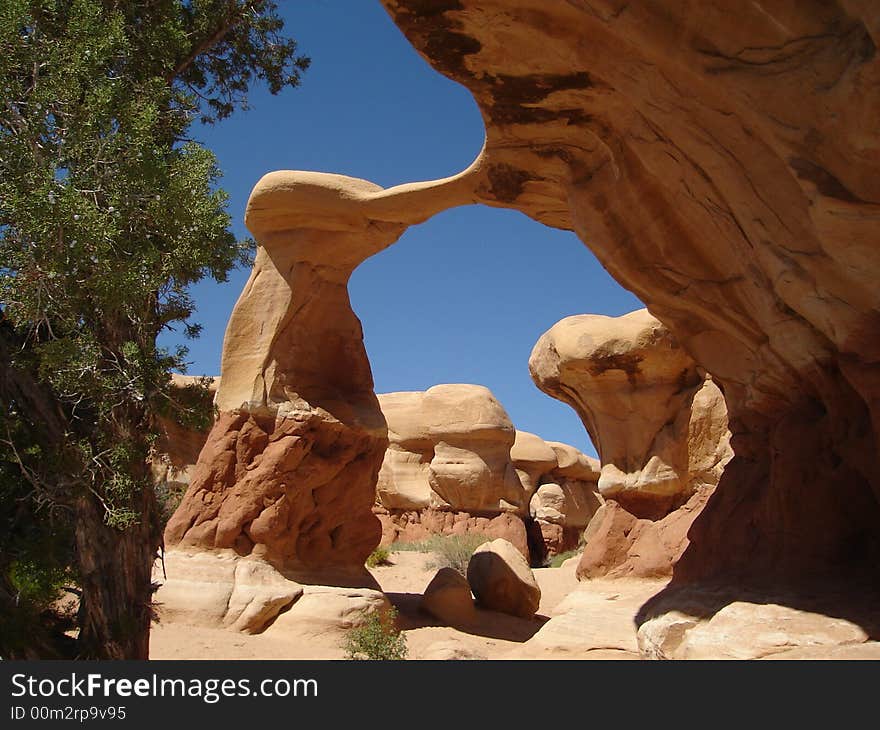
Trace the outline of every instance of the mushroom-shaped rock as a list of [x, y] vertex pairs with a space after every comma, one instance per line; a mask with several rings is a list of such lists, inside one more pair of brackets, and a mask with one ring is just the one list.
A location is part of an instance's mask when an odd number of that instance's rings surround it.
[[383, 393], [378, 399], [388, 426], [390, 445], [379, 476], [378, 489], [379, 500], [386, 508], [415, 510], [428, 508], [476, 512], [524, 511], [527, 501], [523, 488], [511, 464], [510, 453], [515, 437], [515, 430], [506, 412], [487, 387], [468, 384], [446, 384], [435, 386], [424, 392]]
[[510, 452], [515, 440], [515, 431], [508, 415], [488, 388], [470, 384], [442, 384], [421, 392], [399, 392], [379, 395], [379, 402], [388, 426], [389, 444], [378, 477], [375, 510], [383, 526], [383, 542], [418, 541], [432, 534], [456, 534], [477, 533], [509, 539], [525, 555], [529, 555], [523, 518], [528, 512], [528, 495], [511, 461]]
[[700, 486], [717, 484], [725, 462], [731, 457], [725, 404], [715, 384], [704, 376], [667, 329], [644, 308], [618, 318], [584, 314], [563, 319], [542, 336], [534, 348], [529, 363], [532, 378], [543, 391], [571, 405], [580, 416], [598, 450], [602, 466], [598, 487], [603, 497], [615, 499], [637, 516], [658, 519], [683, 502]]
[[510, 450], [510, 457], [522, 484], [527, 498], [531, 497], [535, 490], [542, 481], [542, 477], [558, 467], [558, 461], [557, 452], [545, 441], [533, 433], [517, 430], [514, 443]]
[[451, 626], [462, 626], [473, 622], [476, 616], [476, 610], [468, 581], [460, 572], [448, 567], [443, 567], [437, 572], [425, 590], [420, 604], [422, 609], [441, 621]]
[[526, 618], [533, 616], [537, 610], [540, 602], [541, 591], [528, 564], [519, 551], [509, 541], [498, 539], [482, 545], [476, 549], [469, 561], [467, 571], [467, 580], [479, 606], [504, 613]]

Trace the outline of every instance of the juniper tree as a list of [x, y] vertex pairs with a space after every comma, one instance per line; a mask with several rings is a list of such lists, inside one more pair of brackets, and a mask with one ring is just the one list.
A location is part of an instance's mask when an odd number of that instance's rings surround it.
[[268, 0], [4, 0], [0, 7], [0, 453], [0, 624], [6, 617], [6, 634], [0, 631], [0, 653], [23, 656], [53, 653], [50, 642], [22, 618], [25, 603], [42, 609], [60, 583], [77, 583], [80, 596], [75, 654], [87, 658], [147, 658], [151, 615], [151, 569], [161, 538], [148, 461], [160, 413], [186, 414], [170, 386], [170, 371], [184, 367], [185, 348], [167, 352], [156, 345], [163, 329], [177, 325], [196, 337], [189, 286], [207, 275], [222, 282], [231, 268], [248, 259], [252, 245], [233, 236], [214, 154], [189, 138], [195, 121], [214, 123], [247, 106], [247, 93], [254, 83], [265, 83], [273, 94], [298, 84], [308, 62], [285, 32], [275, 3]]

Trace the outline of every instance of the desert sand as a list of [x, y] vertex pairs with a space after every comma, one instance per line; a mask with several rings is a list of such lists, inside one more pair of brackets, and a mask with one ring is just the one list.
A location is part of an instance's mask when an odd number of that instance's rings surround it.
[[[496, 613], [484, 613], [475, 633], [468, 633], [442, 624], [419, 609], [420, 596], [437, 570], [432, 565], [436, 558], [432, 553], [394, 552], [391, 556], [392, 565], [374, 568], [370, 571], [400, 614], [400, 626], [405, 631], [410, 659], [517, 659], [521, 658], [604, 659], [638, 658], [633, 617], [640, 606], [663, 587], [664, 581], [638, 580], [591, 581], [580, 584], [575, 576], [576, 560], [569, 561], [563, 567], [533, 569], [541, 591], [540, 606], [535, 618], [527, 620]], [[305, 637], [270, 628], [262, 634], [249, 635], [222, 629], [208, 628], [161, 621], [153, 626], [151, 637], [151, 659], [345, 659], [345, 653], [341, 646], [343, 633], [334, 633]], [[552, 630], [533, 640], [539, 630], [546, 627], [563, 601], [571, 593], [588, 598], [591, 608], [579, 607], [578, 617], [581, 630], [587, 632], [601, 620], [594, 647], [589, 648], [583, 639], [576, 641], [565, 631]], [[629, 650], [624, 650], [620, 636], [629, 641]], [[586, 614], [592, 610], [594, 621], [588, 620]], [[555, 623], [566, 624], [562, 615]]]

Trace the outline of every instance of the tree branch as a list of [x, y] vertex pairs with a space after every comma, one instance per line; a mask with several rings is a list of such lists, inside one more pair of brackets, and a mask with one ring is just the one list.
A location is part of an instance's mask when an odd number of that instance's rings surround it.
[[205, 39], [194, 48], [191, 53], [176, 66], [165, 78], [166, 83], [170, 84], [178, 77], [188, 69], [197, 58], [205, 52], [223, 40], [230, 30], [235, 26], [236, 18], [245, 7], [239, 7], [235, 0], [230, 0], [230, 10], [223, 22], [214, 34]]

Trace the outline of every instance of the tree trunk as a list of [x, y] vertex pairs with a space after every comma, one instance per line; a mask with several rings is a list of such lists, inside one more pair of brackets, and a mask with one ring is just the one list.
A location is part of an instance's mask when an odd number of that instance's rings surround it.
[[76, 544], [82, 591], [79, 619], [78, 651], [81, 658], [106, 659], [147, 659], [149, 655], [149, 634], [152, 615], [151, 603], [152, 599], [151, 571], [159, 541], [156, 526], [154, 496], [151, 489], [144, 489], [140, 497], [139, 523], [123, 531], [109, 526], [104, 522], [104, 508], [92, 494], [81, 497], [77, 504]]

